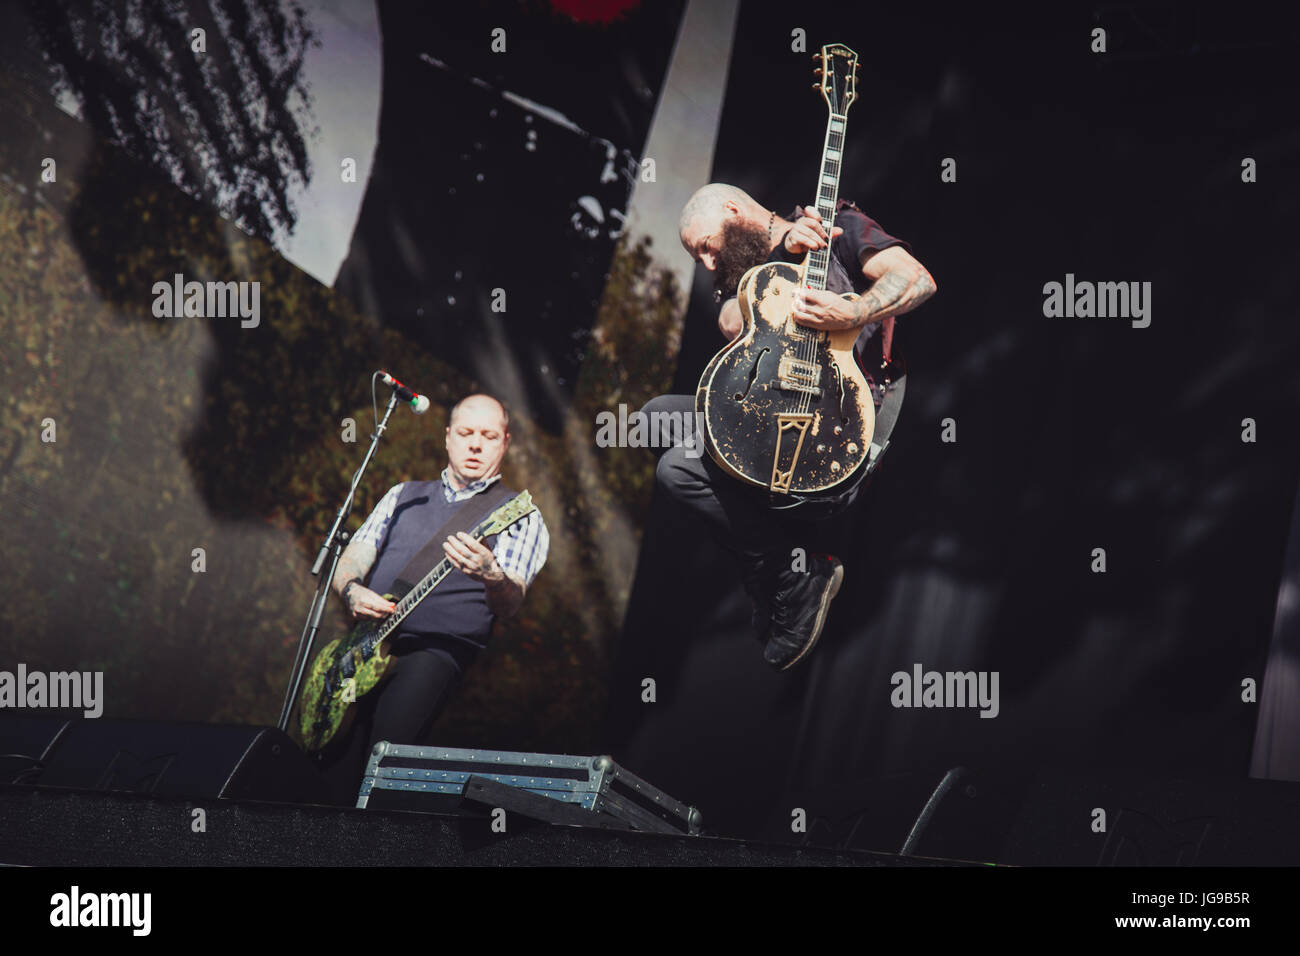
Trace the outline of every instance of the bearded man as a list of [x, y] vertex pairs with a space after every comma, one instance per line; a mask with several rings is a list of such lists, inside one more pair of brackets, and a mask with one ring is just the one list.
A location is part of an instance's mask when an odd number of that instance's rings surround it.
[[[719, 331], [730, 341], [745, 329], [735, 290], [746, 270], [766, 262], [800, 262], [810, 251], [830, 247], [826, 290], [804, 289], [792, 316], [798, 324], [820, 330], [860, 329], [856, 349], [886, 328], [886, 340], [892, 335], [892, 319], [916, 309], [937, 290], [930, 273], [911, 255], [909, 244], [892, 236], [849, 201], [839, 200], [830, 236], [817, 209], [796, 207], [786, 216], [779, 216], [736, 186], [716, 182], [697, 189], [680, 214], [679, 233], [684, 250], [715, 275], [715, 293], [722, 304], [718, 318]], [[737, 559], [744, 587], [753, 601], [753, 630], [764, 647], [764, 660], [781, 671], [804, 659], [822, 634], [829, 607], [843, 579], [843, 567], [834, 555], [812, 555], [805, 569], [796, 570], [791, 559], [792, 550], [809, 537], [808, 521], [827, 521], [854, 504], [865, 484], [859, 483], [812, 519], [799, 517], [799, 509], [774, 509], [769, 496], [726, 475], [711, 459], [679, 445], [662, 453], [656, 478], [668, 493], [700, 519], [719, 544]], [[674, 415], [655, 417], [660, 413], [693, 414], [694, 395], [666, 395], [652, 400], [642, 409], [646, 422], [671, 421]], [[655, 447], [670, 446], [669, 436], [656, 436]], [[840, 297], [849, 291], [860, 296], [851, 302]]]

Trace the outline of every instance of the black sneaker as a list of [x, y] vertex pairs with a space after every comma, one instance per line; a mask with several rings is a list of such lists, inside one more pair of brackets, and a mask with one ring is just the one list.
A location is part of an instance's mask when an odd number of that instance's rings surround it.
[[828, 555], [812, 555], [806, 572], [784, 571], [778, 576], [779, 588], [772, 600], [771, 634], [764, 649], [764, 660], [778, 670], [788, 669], [805, 657], [815, 645], [823, 630], [831, 601], [839, 590], [843, 575], [842, 565], [836, 557]]

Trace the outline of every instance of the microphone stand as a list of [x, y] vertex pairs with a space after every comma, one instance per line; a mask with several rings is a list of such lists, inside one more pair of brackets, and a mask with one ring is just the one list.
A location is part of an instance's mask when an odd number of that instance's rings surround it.
[[287, 733], [291, 713], [299, 693], [307, 665], [309, 652], [319, 630], [321, 619], [328, 601], [329, 589], [349, 534], [341, 528], [350, 515], [357, 488], [366, 469], [376, 452], [379, 440], [386, 429], [388, 421], [398, 401], [398, 394], [394, 390], [382, 420], [378, 425], [362, 463], [355, 474], [345, 501], [338, 511], [333, 525], [319, 551], [311, 570], [312, 575], [319, 577], [322, 566], [328, 561], [328, 573], [320, 577], [308, 616], [302, 632], [290, 682], [277, 726]]

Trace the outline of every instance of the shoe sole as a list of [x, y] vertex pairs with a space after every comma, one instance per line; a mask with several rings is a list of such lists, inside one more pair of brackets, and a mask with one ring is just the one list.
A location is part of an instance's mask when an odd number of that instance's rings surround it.
[[823, 630], [830, 603], [837, 594], [841, 584], [843, 575], [843, 565], [836, 560], [829, 585], [823, 594], [818, 613], [811, 638], [796, 657], [779, 669], [780, 672], [791, 668], [806, 656], [818, 641]]

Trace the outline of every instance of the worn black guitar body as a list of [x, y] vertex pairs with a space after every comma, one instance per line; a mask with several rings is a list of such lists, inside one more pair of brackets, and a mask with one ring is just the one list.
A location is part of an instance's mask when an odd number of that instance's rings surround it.
[[[745, 326], [741, 334], [712, 360], [700, 379], [695, 410], [704, 417], [706, 446], [711, 456], [724, 471], [749, 484], [764, 487], [778, 495], [826, 493], [852, 482], [866, 461], [874, 425], [874, 406], [867, 381], [852, 352], [857, 329], [834, 332], [815, 331], [796, 324], [791, 317], [794, 297], [800, 287], [804, 269], [792, 264], [771, 263], [748, 270], [739, 284], [738, 299]], [[844, 299], [857, 299], [856, 294], [846, 293]]]

